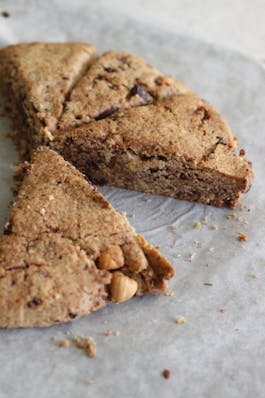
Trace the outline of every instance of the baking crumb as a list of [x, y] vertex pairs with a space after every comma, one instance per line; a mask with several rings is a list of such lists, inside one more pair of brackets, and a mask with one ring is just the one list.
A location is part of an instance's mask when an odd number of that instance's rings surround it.
[[1, 14], [2, 17], [6, 18], [10, 17], [10, 13], [6, 11], [2, 11]]
[[210, 229], [213, 230], [218, 230], [219, 229], [218, 225], [215, 224], [211, 226]]
[[165, 379], [169, 379], [171, 377], [171, 373], [170, 370], [166, 369], [164, 369], [162, 373], [162, 374]]
[[110, 330], [106, 330], [104, 333], [105, 336], [113, 336], [117, 337], [120, 336], [120, 332], [119, 330], [115, 331]]
[[69, 347], [70, 343], [69, 340], [65, 339], [63, 341], [62, 339], [59, 343], [59, 347], [65, 348]]
[[45, 208], [41, 208], [40, 211], [40, 212], [41, 215], [45, 215], [46, 211], [46, 209]]
[[185, 317], [181, 315], [176, 318], [176, 323], [179, 324], [183, 324], [187, 322]]
[[250, 278], [257, 279], [258, 277], [258, 275], [256, 274], [250, 274], [248, 275]]
[[174, 292], [170, 290], [166, 290], [164, 293], [165, 296], [170, 296], [170, 297], [174, 296]]
[[194, 252], [190, 253], [190, 254], [187, 260], [187, 261], [192, 262], [196, 255], [196, 254], [197, 253]]
[[200, 230], [202, 227], [201, 223], [200, 222], [196, 222], [194, 225], [194, 229]]
[[242, 204], [240, 207], [240, 210], [243, 211], [249, 211], [249, 209], [247, 205], [246, 204]]
[[169, 229], [173, 231], [177, 230], [179, 227], [178, 225], [171, 225], [170, 227], [169, 225]]
[[237, 237], [238, 240], [241, 241], [247, 241], [248, 239], [247, 235], [241, 232]]
[[226, 309], [224, 308], [220, 308], [217, 310], [221, 313], [225, 313], [226, 311]]
[[208, 286], [213, 286], [213, 284], [209, 282], [204, 282], [203, 285]]
[[93, 380], [88, 377], [85, 379], [84, 378], [84, 383], [89, 385], [93, 383]]
[[80, 337], [76, 336], [72, 338], [76, 346], [77, 347], [86, 351], [89, 357], [95, 357], [96, 355], [96, 343], [94, 339], [90, 336], [86, 337]]
[[208, 221], [205, 219], [200, 222], [204, 225], [208, 225]]

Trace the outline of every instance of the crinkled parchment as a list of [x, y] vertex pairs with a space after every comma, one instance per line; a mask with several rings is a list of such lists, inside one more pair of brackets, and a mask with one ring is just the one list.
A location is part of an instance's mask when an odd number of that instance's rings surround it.
[[[175, 296], [136, 298], [123, 304], [110, 306], [94, 314], [71, 323], [46, 329], [0, 330], [0, 397], [46, 398], [61, 397], [173, 397], [216, 397], [263, 397], [265, 384], [265, 302], [264, 293], [265, 271], [264, 247], [265, 223], [265, 190], [264, 186], [265, 152], [264, 120], [265, 110], [265, 71], [261, 66], [241, 55], [208, 45], [188, 37], [180, 37], [159, 28], [107, 12], [84, 0], [72, 2], [55, 0], [51, 2], [29, 1], [1, 1], [1, 7], [11, 11], [11, 18], [1, 18], [0, 31], [0, 45], [25, 41], [45, 40], [56, 41], [79, 40], [94, 42], [101, 50], [112, 49], [125, 49], [143, 56], [166, 73], [172, 74], [189, 85], [203, 97], [212, 102], [226, 118], [239, 140], [240, 146], [246, 149], [248, 159], [253, 161], [255, 181], [244, 202], [251, 211], [219, 209], [140, 193], [103, 187], [102, 191], [116, 208], [126, 212], [131, 223], [153, 243], [161, 245], [161, 251], [176, 267], [177, 275], [169, 284]], [[16, 153], [9, 139], [0, 136], [1, 223], [7, 215], [13, 169]], [[53, 335], [58, 340], [67, 337], [66, 333], [94, 337], [97, 343], [97, 357], [92, 359], [73, 346], [61, 349], [51, 339]], [[160, 375], [164, 368], [171, 370], [171, 378], [167, 381]], [[236, 236], [243, 231], [248, 237], [248, 242], [240, 242]], [[177, 324], [174, 319], [182, 314], [186, 319], [186, 324]], [[8, 130], [7, 120], [0, 119], [1, 132]], [[104, 336], [106, 330], [119, 331], [120, 336]], [[200, 229], [194, 229], [194, 223], [205, 221]], [[86, 385], [87, 377], [94, 382]], [[237, 216], [227, 219], [234, 212]]]

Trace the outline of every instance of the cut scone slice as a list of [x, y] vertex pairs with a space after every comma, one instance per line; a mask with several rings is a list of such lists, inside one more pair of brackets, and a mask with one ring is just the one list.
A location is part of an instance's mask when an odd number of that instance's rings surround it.
[[5, 227], [4, 235], [0, 239], [0, 327], [17, 327], [48, 326], [56, 323], [69, 321], [76, 317], [83, 316], [102, 307], [109, 302], [123, 302], [134, 295], [159, 294], [166, 288], [166, 281], [174, 275], [174, 269], [159, 253], [140, 236], [136, 234], [124, 215], [117, 212], [103, 196], [88, 182], [84, 176], [55, 152], [48, 148], [35, 153], [27, 170], [16, 201], [13, 205]]
[[109, 51], [98, 57], [81, 80], [76, 85], [71, 92], [60, 121], [58, 125], [59, 129], [65, 129], [86, 123], [94, 119], [99, 120], [105, 118], [119, 109], [122, 109], [152, 103], [158, 99], [179, 93], [190, 92], [190, 89], [182, 83], [172, 77], [164, 76], [156, 69], [140, 57], [123, 51]]
[[48, 43], [36, 42], [8, 46], [0, 50], [0, 83], [10, 111], [18, 131], [16, 141], [23, 156], [23, 152], [53, 139], [52, 132], [56, 129], [58, 120], [61, 116], [66, 98], [74, 85], [86, 71], [96, 54], [96, 50], [93, 45], [81, 43]]
[[131, 108], [117, 112], [105, 119], [95, 122], [64, 132], [61, 136], [57, 136], [53, 144], [55, 149], [76, 166], [95, 182], [183, 199], [202, 202], [220, 207], [224, 206], [235, 207], [245, 192], [249, 189], [252, 179], [251, 165], [241, 156], [234, 154], [237, 143], [229, 128], [225, 122], [212, 106], [192, 93], [185, 93], [165, 98], [147, 106]]

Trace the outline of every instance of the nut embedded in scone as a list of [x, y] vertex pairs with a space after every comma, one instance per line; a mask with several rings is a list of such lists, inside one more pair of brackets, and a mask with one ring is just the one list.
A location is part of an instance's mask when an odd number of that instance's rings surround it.
[[124, 265], [124, 256], [122, 251], [120, 247], [118, 246], [112, 246], [107, 250], [102, 252], [99, 257], [98, 262], [98, 267], [101, 269], [108, 270], [112, 270], [120, 268]]
[[116, 303], [120, 303], [126, 301], [135, 295], [136, 292], [138, 287], [137, 283], [134, 279], [130, 278], [122, 273], [118, 271], [113, 273], [111, 282], [110, 286], [110, 290], [111, 300]]

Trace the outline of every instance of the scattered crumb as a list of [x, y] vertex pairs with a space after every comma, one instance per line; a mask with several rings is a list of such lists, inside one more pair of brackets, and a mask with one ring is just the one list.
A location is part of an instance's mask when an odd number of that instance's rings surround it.
[[208, 225], [208, 221], [205, 219], [200, 222], [204, 225]]
[[181, 315], [176, 318], [176, 323], [179, 324], [183, 324], [187, 322], [185, 317]]
[[239, 216], [235, 213], [229, 215], [228, 216], [227, 214], [226, 219], [230, 220], [231, 219], [237, 219], [238, 217]]
[[194, 252], [190, 253], [190, 254], [187, 260], [187, 261], [192, 262], [196, 255], [196, 254], [197, 253]]
[[161, 245], [160, 244], [153, 247], [157, 248], [155, 249], [160, 249]]
[[84, 378], [84, 383], [89, 385], [90, 384], [94, 383], [93, 382], [93, 380], [88, 377], [85, 379]]
[[62, 339], [59, 343], [59, 347], [65, 348], [69, 347], [70, 343], [69, 340], [65, 339], [63, 341]]
[[215, 224], [211, 226], [210, 229], [213, 230], [218, 230], [219, 229], [218, 225]]
[[247, 235], [241, 232], [241, 234], [240, 232], [237, 238], [239, 241], [247, 241], [248, 239]]
[[149, 203], [153, 200], [150, 198], [144, 198], [144, 201], [148, 203]]
[[162, 373], [162, 374], [165, 379], [169, 379], [171, 377], [171, 373], [170, 370], [166, 369], [164, 369]]
[[164, 293], [165, 296], [170, 296], [170, 297], [174, 296], [174, 292], [170, 290], [166, 290]]
[[241, 148], [239, 152], [239, 156], [244, 157], [246, 154], [246, 152], [244, 148]]
[[226, 309], [224, 308], [219, 308], [218, 312], [219, 311], [221, 313], [225, 313], [226, 311]]
[[258, 277], [258, 275], [256, 274], [250, 274], [248, 275], [250, 278], [257, 279]]
[[119, 330], [115, 331], [110, 330], [106, 330], [104, 333], [105, 336], [113, 336], [117, 337], [120, 336], [120, 332]]
[[43, 215], [45, 215], [46, 211], [45, 208], [41, 208], [40, 210], [40, 214]]
[[169, 225], [169, 229], [173, 231], [177, 230], [179, 227], [178, 225], [171, 225], [170, 227]]
[[96, 343], [94, 339], [90, 336], [86, 337], [80, 337], [76, 336], [72, 338], [76, 346], [77, 347], [86, 351], [89, 357], [95, 357], [96, 355]]
[[209, 282], [204, 282], [203, 285], [208, 286], [213, 286], [213, 284]]
[[249, 211], [249, 209], [247, 205], [246, 204], [242, 204], [240, 207], [240, 210], [243, 211]]
[[6, 11], [2, 11], [1, 14], [2, 17], [6, 18], [10, 17], [10, 13]]
[[202, 226], [200, 222], [197, 222], [194, 224], [194, 228], [198, 230], [199, 230], [203, 227]]

